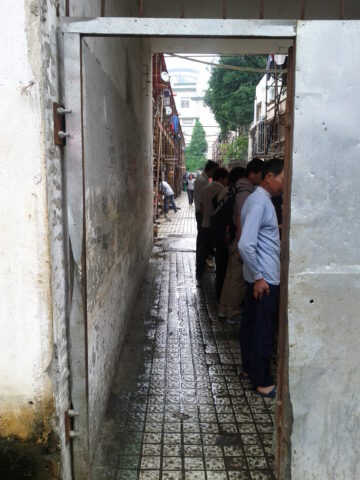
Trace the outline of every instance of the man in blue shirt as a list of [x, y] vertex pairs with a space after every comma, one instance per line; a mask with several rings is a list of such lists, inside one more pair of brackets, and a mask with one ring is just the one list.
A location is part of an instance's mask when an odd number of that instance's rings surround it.
[[241, 236], [238, 246], [244, 265], [243, 270], [244, 278], [248, 287], [245, 299], [244, 313], [240, 331], [240, 339], [243, 367], [242, 378], [249, 377], [254, 387], [261, 396], [276, 397], [276, 388], [270, 373], [270, 362], [278, 318], [279, 302], [280, 267], [280, 244], [279, 231], [276, 213], [271, 198], [280, 194], [283, 188], [284, 168], [282, 159], [274, 158], [264, 163], [261, 185], [245, 201], [241, 214]]

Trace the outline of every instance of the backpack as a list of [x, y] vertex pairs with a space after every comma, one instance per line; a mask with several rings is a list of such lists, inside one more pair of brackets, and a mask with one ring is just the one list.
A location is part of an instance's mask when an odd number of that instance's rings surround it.
[[216, 208], [210, 218], [210, 224], [211, 236], [213, 244], [217, 245], [225, 243], [225, 238], [231, 241], [235, 238], [236, 230], [236, 226], [233, 219], [234, 206], [237, 194], [241, 192], [247, 192], [252, 193], [252, 191], [244, 187], [233, 188], [232, 186], [219, 203], [217, 200], [213, 199], [213, 204]]

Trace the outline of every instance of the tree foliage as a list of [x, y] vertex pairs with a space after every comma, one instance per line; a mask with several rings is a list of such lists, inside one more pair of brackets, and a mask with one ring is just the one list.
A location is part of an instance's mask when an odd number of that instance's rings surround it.
[[[205, 95], [205, 102], [213, 112], [216, 119], [221, 129], [221, 138], [225, 137], [228, 131], [247, 130], [253, 119], [254, 111], [254, 102], [256, 86], [262, 77], [263, 73], [258, 73], [229, 70], [213, 67], [208, 88]], [[240, 55], [231, 57], [220, 57], [220, 64], [248, 67], [266, 68], [266, 56], [256, 56]]]
[[198, 119], [197, 119], [194, 127], [190, 143], [185, 152], [186, 170], [192, 172], [202, 169], [206, 161], [205, 154], [208, 148], [208, 145], [206, 139], [205, 131], [202, 125]]
[[221, 154], [222, 161], [224, 165], [229, 165], [231, 162], [242, 163], [246, 164], [246, 160], [248, 151], [248, 138], [244, 136], [240, 135], [240, 136], [234, 139], [229, 143], [222, 143], [221, 148], [222, 156]]

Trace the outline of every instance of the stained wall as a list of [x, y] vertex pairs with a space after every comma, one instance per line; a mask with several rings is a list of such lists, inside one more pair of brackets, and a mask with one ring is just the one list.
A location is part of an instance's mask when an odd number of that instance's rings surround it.
[[[27, 1], [1, 4], [2, 36], [0, 83], [0, 100], [2, 107], [0, 122], [1, 139], [0, 146], [1, 167], [0, 180], [0, 269], [0, 347], [0, 435], [1, 477], [5, 478], [6, 472], [12, 467], [9, 457], [12, 451], [23, 451], [24, 458], [23, 471], [32, 472], [40, 449], [46, 446], [52, 452], [56, 452], [56, 447], [51, 446], [56, 420], [52, 372], [55, 367], [52, 279], [50, 249], [53, 242], [48, 228], [50, 216], [48, 210], [47, 181], [47, 157], [45, 147], [45, 124], [43, 112], [43, 91], [44, 87], [41, 36], [41, 19], [44, 11], [37, 2]], [[58, 463], [56, 454], [54, 455], [51, 470], [57, 476]], [[49, 470], [47, 476], [53, 478]]]
[[[83, 56], [84, 80], [84, 109], [85, 169], [87, 270], [89, 405], [91, 452], [94, 447], [100, 422], [106, 405], [116, 360], [127, 329], [131, 312], [151, 250], [152, 238], [152, 150], [151, 111], [151, 84], [147, 83], [151, 57], [150, 52], [139, 40], [109, 40], [86, 41]], [[113, 71], [107, 69], [111, 64]]]

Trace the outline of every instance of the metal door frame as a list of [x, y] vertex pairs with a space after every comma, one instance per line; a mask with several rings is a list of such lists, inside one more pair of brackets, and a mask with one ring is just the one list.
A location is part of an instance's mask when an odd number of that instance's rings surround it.
[[67, 191], [67, 208], [70, 254], [73, 259], [72, 284], [69, 333], [70, 381], [72, 407], [76, 414], [73, 420], [72, 430], [73, 470], [75, 480], [89, 480], [90, 476], [88, 385], [86, 260], [85, 189], [82, 79], [82, 39], [89, 36], [106, 37], [210, 38], [215, 39], [233, 38], [260, 39], [282, 38], [295, 40], [296, 34], [296, 21], [276, 20], [239, 20], [144, 18], [128, 17], [72, 18], [64, 17], [61, 28], [64, 42], [64, 95], [65, 109], [72, 110], [66, 116], [66, 133], [67, 140], [64, 154]]

